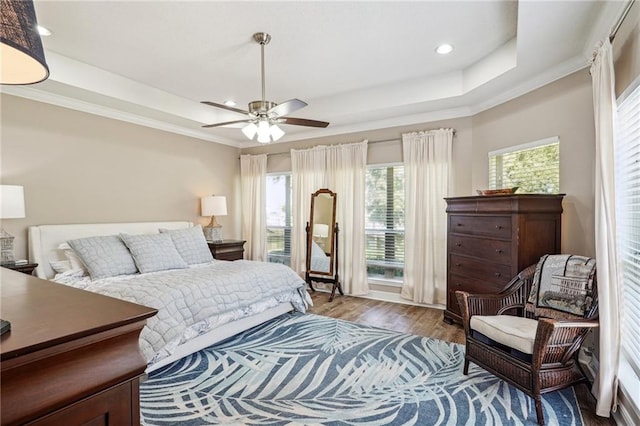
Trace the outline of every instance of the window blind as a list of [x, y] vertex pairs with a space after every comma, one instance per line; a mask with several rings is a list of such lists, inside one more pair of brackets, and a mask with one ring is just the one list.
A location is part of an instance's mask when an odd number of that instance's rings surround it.
[[291, 174], [275, 174], [273, 175], [267, 175], [266, 184], [266, 209], [267, 259], [269, 262], [280, 263], [290, 266], [291, 262], [292, 213], [291, 202], [292, 197]]
[[622, 321], [621, 326], [623, 350], [631, 366], [640, 377], [640, 87], [637, 87], [618, 107], [617, 133], [615, 138], [616, 166], [616, 211], [618, 244], [622, 281], [621, 289], [622, 293]]
[[396, 280], [403, 276], [404, 258], [404, 168], [400, 165], [386, 165], [366, 168], [366, 188], [365, 201], [366, 205], [365, 242], [366, 256], [368, 276]]
[[506, 150], [494, 151], [489, 153], [489, 189], [496, 189], [518, 187], [518, 193], [559, 193], [559, 139], [555, 137], [541, 141], [513, 147]]

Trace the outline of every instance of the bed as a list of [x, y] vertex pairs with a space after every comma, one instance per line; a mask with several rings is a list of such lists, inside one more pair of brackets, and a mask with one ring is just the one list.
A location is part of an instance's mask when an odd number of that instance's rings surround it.
[[191, 222], [145, 222], [130, 223], [47, 225], [29, 227], [29, 258], [38, 263], [35, 274], [41, 278], [153, 307], [159, 310], [158, 314], [149, 320], [140, 337], [141, 350], [148, 363], [147, 372], [151, 372], [176, 360], [292, 310], [304, 311], [311, 303], [304, 281], [288, 267], [278, 264], [240, 260], [233, 262], [215, 260], [185, 265], [171, 269], [147, 272], [136, 256], [134, 245], [130, 247], [137, 269], [144, 271], [124, 275], [108, 276], [90, 275], [73, 267], [60, 271], [61, 264], [72, 264], [66, 249], [71, 248], [65, 243], [106, 238], [119, 235], [129, 244], [127, 237], [135, 241], [158, 237], [160, 228], [170, 236], [197, 232]]

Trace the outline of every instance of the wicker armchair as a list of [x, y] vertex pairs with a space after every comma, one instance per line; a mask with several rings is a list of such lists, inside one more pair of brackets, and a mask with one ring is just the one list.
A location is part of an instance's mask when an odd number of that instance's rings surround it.
[[[468, 375], [469, 361], [474, 363], [518, 388], [534, 399], [538, 424], [545, 425], [540, 394], [572, 386], [587, 380], [577, 360], [578, 351], [590, 329], [598, 326], [598, 314], [597, 289], [591, 308], [581, 317], [564, 314], [562, 319], [536, 318], [524, 308], [532, 285], [536, 264], [520, 272], [500, 294], [492, 295], [471, 294], [457, 290], [456, 295], [461, 309], [463, 324], [466, 337], [466, 353], [463, 373]], [[512, 315], [537, 320], [537, 329], [534, 323], [534, 337], [531, 355], [497, 342], [473, 329], [471, 325], [471, 318], [475, 315], [491, 316], [498, 315]], [[594, 275], [594, 287], [597, 288]]]

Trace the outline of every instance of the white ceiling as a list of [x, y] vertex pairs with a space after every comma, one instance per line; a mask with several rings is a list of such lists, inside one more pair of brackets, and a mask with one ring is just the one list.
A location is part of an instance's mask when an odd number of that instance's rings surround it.
[[[272, 42], [266, 46], [266, 99], [278, 103], [296, 97], [310, 104], [293, 116], [331, 122], [327, 129], [283, 125], [286, 135], [280, 142], [472, 115], [587, 66], [596, 42], [606, 36], [626, 3], [619, 1], [450, 1], [376, 2], [157, 1], [35, 1], [38, 21], [54, 33], [43, 39], [51, 75], [45, 82], [30, 86], [2, 86], [4, 92], [216, 142], [242, 147], [254, 145], [236, 128], [202, 129], [203, 124], [242, 119], [240, 115], [200, 104], [201, 99], [221, 103], [231, 98], [243, 110], [248, 102], [260, 99], [260, 48], [251, 35], [262, 30], [272, 35]], [[434, 49], [444, 41], [456, 47], [448, 56], [437, 55]]]

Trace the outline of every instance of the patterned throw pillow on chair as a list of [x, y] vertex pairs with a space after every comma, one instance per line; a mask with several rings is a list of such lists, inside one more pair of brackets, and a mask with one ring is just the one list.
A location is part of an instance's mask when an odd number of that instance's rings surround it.
[[544, 255], [537, 265], [526, 309], [537, 317], [540, 316], [554, 318], [566, 318], [567, 314], [574, 317], [582, 317], [589, 311], [592, 306], [596, 289], [593, 282], [596, 269], [595, 260], [587, 257], [571, 255]]

